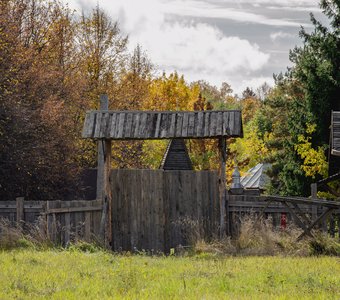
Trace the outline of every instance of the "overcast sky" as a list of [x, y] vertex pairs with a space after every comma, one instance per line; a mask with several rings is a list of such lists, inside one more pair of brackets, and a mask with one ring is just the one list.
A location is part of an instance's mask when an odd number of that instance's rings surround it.
[[295, 45], [301, 45], [298, 33], [301, 25], [307, 29], [311, 27], [308, 13], [313, 12], [318, 19], [325, 20], [318, 7], [318, 0], [186, 0], [65, 0], [74, 9], [87, 11], [97, 4], [115, 20], [119, 22], [122, 32], [129, 35], [129, 46], [131, 50], [139, 43], [157, 67], [160, 72], [165, 71], [169, 73], [175, 70], [184, 75], [187, 82], [203, 79], [219, 87], [222, 81], [228, 82], [236, 93], [240, 93], [247, 85], [255, 89], [264, 82], [273, 84], [272, 74], [285, 71], [289, 63], [289, 49], [293, 49]]

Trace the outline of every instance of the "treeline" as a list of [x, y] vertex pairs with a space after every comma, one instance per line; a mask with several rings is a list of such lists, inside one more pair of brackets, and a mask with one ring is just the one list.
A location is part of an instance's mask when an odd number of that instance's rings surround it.
[[[312, 18], [315, 29], [311, 35], [301, 30], [304, 46], [293, 50], [290, 56], [296, 66], [285, 74], [276, 76], [276, 85], [272, 90], [265, 84], [255, 92], [248, 88], [237, 98], [227, 83], [217, 88], [202, 80], [188, 84], [178, 73], [156, 75], [155, 67], [139, 45], [131, 54], [127, 49], [128, 38], [121, 33], [118, 23], [114, 22], [98, 6], [89, 14], [79, 15], [58, 1], [28, 0], [0, 1], [0, 199], [12, 199], [18, 195], [33, 199], [51, 199], [81, 196], [81, 187], [78, 180], [82, 170], [96, 166], [96, 148], [94, 142], [80, 139], [85, 110], [98, 108], [100, 93], [107, 93], [110, 100], [110, 109], [174, 110], [243, 109], [245, 139], [229, 140], [228, 167], [229, 176], [235, 163], [244, 171], [258, 163], [266, 161], [272, 163], [272, 191], [289, 194], [304, 194], [310, 181], [316, 176], [325, 176], [327, 169], [325, 146], [328, 142], [328, 131], [330, 110], [339, 108], [339, 4], [322, 1], [321, 5], [332, 23], [330, 27], [325, 27]], [[157, 168], [166, 147], [165, 141], [113, 142], [113, 167], [126, 168]], [[188, 141], [188, 148], [196, 169], [217, 168], [218, 156], [215, 141]]]
[[[302, 27], [299, 34], [304, 44], [290, 51], [290, 59], [294, 66], [285, 72], [275, 76], [275, 85], [256, 111], [252, 120], [245, 128], [248, 139], [236, 141], [235, 150], [240, 158], [272, 163], [272, 167], [270, 173], [271, 182], [268, 192], [275, 194], [279, 193], [285, 195], [310, 195], [310, 183], [334, 173], [340, 171], [340, 161], [329, 155], [329, 145], [331, 110], [340, 110], [340, 2], [335, 0], [322, 0], [319, 4], [329, 23], [324, 25], [311, 14], [311, 21], [313, 28], [309, 33]], [[332, 184], [334, 190], [340, 190], [340, 183], [336, 182]], [[328, 171], [328, 159], [332, 160]]]
[[[192, 110], [196, 101], [202, 110], [205, 104], [203, 98], [199, 98], [201, 83], [205, 90], [218, 90], [203, 82], [190, 85], [185, 82], [183, 77], [176, 74], [154, 76], [154, 67], [139, 45], [131, 54], [127, 49], [128, 38], [121, 34], [118, 23], [113, 21], [97, 6], [91, 13], [80, 15], [73, 12], [59, 1], [27, 0], [0, 1], [0, 164], [0, 199], [12, 199], [17, 196], [40, 199], [65, 198], [79, 190], [79, 175], [84, 168], [96, 167], [96, 148], [94, 142], [81, 140], [80, 135], [85, 111], [98, 108], [100, 93], [106, 93], [111, 100], [109, 108], [120, 110], [132, 109], [169, 110], [173, 109]], [[113, 153], [113, 167], [156, 167], [155, 155], [160, 156], [165, 147], [164, 143], [123, 142], [114, 144]]]

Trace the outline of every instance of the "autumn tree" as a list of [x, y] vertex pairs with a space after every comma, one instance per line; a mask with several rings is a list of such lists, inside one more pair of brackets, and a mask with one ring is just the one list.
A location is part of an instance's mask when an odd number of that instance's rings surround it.
[[[1, 159], [1, 192], [8, 197], [25, 196], [34, 198], [45, 197], [57, 197], [64, 196], [74, 189], [71, 183], [77, 171], [72, 159], [73, 149], [72, 135], [68, 135], [69, 127], [72, 122], [67, 119], [67, 110], [64, 110], [67, 97], [67, 89], [65, 85], [65, 63], [67, 54], [56, 47], [57, 41], [64, 45], [66, 51], [69, 35], [67, 29], [71, 22], [71, 14], [58, 2], [50, 2], [30, 0], [22, 1], [13, 0], [6, 3], [2, 2], [0, 22], [1, 30], [0, 40], [3, 63], [0, 64], [1, 72], [6, 81], [0, 88], [0, 105], [4, 122], [2, 130], [0, 155]], [[65, 35], [60, 35], [61, 27], [65, 30]]]

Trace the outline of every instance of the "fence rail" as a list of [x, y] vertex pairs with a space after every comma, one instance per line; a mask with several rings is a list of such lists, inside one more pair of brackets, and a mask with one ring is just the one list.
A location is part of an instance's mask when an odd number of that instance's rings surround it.
[[36, 201], [24, 200], [24, 198], [17, 198], [16, 201], [0, 201], [0, 218], [8, 219], [12, 223], [34, 224], [40, 222], [48, 237], [51, 241], [57, 244], [68, 245], [70, 241], [79, 239], [87, 241], [92, 241], [99, 238], [102, 206], [101, 200], [91, 200], [93, 201], [79, 200], [63, 201], [59, 200], [49, 201]]
[[[246, 216], [251, 214], [255, 216], [262, 214], [265, 219], [270, 219], [274, 227], [278, 228], [282, 227], [286, 222], [287, 225], [293, 223], [299, 226], [303, 227], [316, 220], [326, 212], [328, 208], [325, 204], [323, 200], [312, 199], [308, 198], [300, 198], [278, 197], [270, 196], [270, 198], [265, 196], [257, 196], [244, 194], [242, 195], [229, 195], [227, 203], [228, 218], [227, 218], [231, 236], [233, 237], [238, 236], [242, 220]], [[329, 216], [320, 222], [318, 229], [328, 233], [334, 237], [336, 236], [340, 238], [340, 209], [335, 209]], [[298, 205], [296, 202], [289, 207], [280, 201], [284, 201], [288, 199], [293, 202], [297, 199]], [[268, 206], [268, 200], [272, 199], [273, 201]], [[295, 217], [301, 217], [298, 221]], [[303, 225], [299, 222], [303, 220]], [[328, 205], [332, 204], [326, 203]]]

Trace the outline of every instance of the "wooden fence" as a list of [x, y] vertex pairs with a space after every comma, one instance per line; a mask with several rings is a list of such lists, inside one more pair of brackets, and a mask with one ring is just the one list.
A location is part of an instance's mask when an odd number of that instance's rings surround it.
[[190, 238], [198, 235], [210, 237], [214, 236], [218, 230], [219, 214], [218, 177], [217, 172], [209, 171], [174, 171], [152, 170], [113, 170], [111, 174], [112, 194], [113, 203], [112, 214], [113, 250], [125, 250], [142, 249], [166, 252], [170, 249], [179, 245], [185, 246], [190, 244]]
[[[278, 228], [282, 227], [282, 217], [286, 218], [287, 225], [294, 223], [294, 224], [298, 226], [297, 221], [286, 206], [281, 203], [274, 202], [267, 206], [266, 197], [264, 196], [244, 194], [240, 195], [235, 195], [229, 194], [227, 198], [228, 225], [231, 237], [236, 237], [239, 233], [242, 220], [247, 216], [251, 215], [258, 216], [261, 212], [264, 219], [269, 219], [272, 223], [273, 227]], [[336, 210], [334, 213], [321, 223], [318, 229], [328, 233], [334, 237], [336, 236], [340, 238], [340, 210]], [[324, 213], [326, 207], [306, 204], [299, 204], [298, 206], [302, 213], [310, 220], [315, 220]], [[295, 213], [298, 213], [296, 208], [292, 207]]]
[[98, 239], [100, 230], [100, 225], [102, 206], [101, 201], [97, 200], [88, 201], [82, 200], [63, 201], [59, 200], [51, 201], [27, 201], [22, 198], [17, 198], [16, 201], [0, 201], [0, 218], [7, 219], [11, 222], [25, 225], [32, 224], [36, 224], [44, 231], [49, 239], [56, 244], [67, 245], [70, 241], [79, 239], [87, 241], [92, 241]]
[[[219, 192], [217, 171], [174, 171], [152, 170], [121, 170], [111, 171], [112, 211], [112, 249], [117, 251], [124, 250], [140, 250], [169, 252], [170, 248], [174, 248], [180, 245], [189, 246], [192, 238], [202, 237], [209, 239], [216, 237], [219, 230]], [[9, 219], [13, 223], [35, 223], [39, 219], [49, 238], [57, 244], [66, 245], [71, 241], [79, 239], [88, 241], [101, 240], [101, 230], [102, 200], [47, 201], [28, 201], [18, 197], [15, 201], [0, 201], [0, 217]], [[245, 193], [240, 195], [228, 194], [226, 198], [227, 228], [232, 237], [236, 237], [239, 232], [242, 219], [247, 215], [252, 214], [257, 216], [261, 213], [273, 222], [273, 226], [278, 228], [282, 226], [282, 214], [286, 216], [288, 225], [293, 222], [297, 224], [296, 219], [291, 210], [294, 209], [294, 214], [304, 214], [300, 220], [317, 220], [325, 211], [326, 207], [322, 206], [300, 203], [298, 209], [292, 204], [291, 209], [279, 202], [273, 202], [269, 205], [265, 196], [254, 195]], [[333, 236], [339, 237], [340, 209], [336, 209], [320, 224], [319, 228]], [[312, 199], [298, 198], [305, 202]]]

